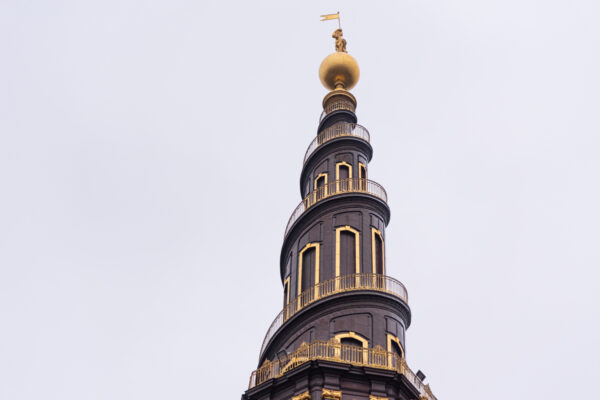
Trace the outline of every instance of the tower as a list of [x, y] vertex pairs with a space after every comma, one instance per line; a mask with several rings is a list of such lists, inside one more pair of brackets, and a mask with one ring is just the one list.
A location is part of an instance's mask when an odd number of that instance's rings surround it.
[[357, 123], [356, 108], [358, 100], [349, 92], [359, 79], [359, 65], [346, 51], [346, 42], [342, 37], [342, 29], [337, 29], [332, 36], [336, 39], [336, 51], [325, 58], [319, 69], [320, 80], [329, 91], [323, 99], [323, 111], [319, 120], [317, 134], [306, 151], [300, 177], [301, 202], [294, 210], [286, 226], [280, 258], [280, 269], [283, 291], [283, 308], [269, 327], [260, 350], [258, 368], [251, 375], [248, 389], [242, 396], [242, 400], [412, 400], [436, 400], [420, 371], [416, 374], [408, 367], [405, 357], [405, 330], [410, 326], [411, 316], [406, 289], [402, 283], [386, 274], [385, 230], [391, 218], [385, 188], [369, 179], [368, 169], [373, 153], [368, 130]]

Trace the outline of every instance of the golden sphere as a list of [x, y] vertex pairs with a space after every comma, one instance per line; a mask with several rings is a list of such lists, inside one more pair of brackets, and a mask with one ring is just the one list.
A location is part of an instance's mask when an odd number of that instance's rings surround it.
[[341, 86], [348, 91], [355, 86], [359, 79], [360, 73], [359, 67], [357, 61], [347, 53], [343, 52], [336, 52], [327, 56], [322, 62], [319, 69], [319, 76], [322, 83], [327, 89], [332, 90], [336, 89], [336, 87]]

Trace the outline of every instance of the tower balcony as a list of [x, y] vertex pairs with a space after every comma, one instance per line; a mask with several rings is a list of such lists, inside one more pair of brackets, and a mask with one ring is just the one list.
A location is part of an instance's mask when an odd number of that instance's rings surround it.
[[355, 104], [347, 98], [341, 98], [327, 103], [319, 119], [320, 123], [325, 117], [333, 112], [338, 111], [344, 110], [345, 111], [349, 111], [354, 113], [356, 108]]
[[317, 203], [321, 201], [337, 195], [352, 193], [361, 193], [373, 196], [387, 203], [387, 194], [384, 188], [379, 184], [373, 181], [363, 178], [347, 178], [330, 182], [316, 189], [307, 195], [300, 203], [293, 212], [289, 219], [285, 229], [284, 238], [288, 234], [291, 228], [304, 212]]
[[339, 122], [325, 129], [317, 135], [309, 145], [304, 157], [304, 164], [313, 152], [322, 145], [334, 139], [342, 137], [354, 137], [365, 141], [369, 144], [370, 140], [370, 136], [368, 130], [362, 126], [357, 124], [345, 122]]
[[341, 276], [325, 281], [319, 283], [303, 292], [288, 304], [283, 309], [276, 317], [270, 326], [263, 341], [260, 352], [261, 358], [270, 341], [282, 326], [288, 320], [304, 308], [322, 299], [341, 293], [355, 291], [374, 291], [386, 293], [396, 297], [408, 305], [408, 295], [405, 286], [399, 281], [391, 277], [379, 274], [374, 274], [362, 273]]
[[408, 366], [405, 359], [392, 352], [387, 351], [381, 347], [367, 348], [350, 345], [346, 345], [333, 341], [314, 341], [310, 343], [304, 343], [296, 350], [283, 358], [272, 361], [267, 361], [259, 368], [251, 373], [249, 384], [249, 390], [272, 379], [276, 379], [308, 362], [321, 360], [342, 363], [360, 367], [367, 367], [395, 372], [405, 377], [418, 391], [420, 400], [437, 400], [428, 384], [424, 384], [418, 376]]

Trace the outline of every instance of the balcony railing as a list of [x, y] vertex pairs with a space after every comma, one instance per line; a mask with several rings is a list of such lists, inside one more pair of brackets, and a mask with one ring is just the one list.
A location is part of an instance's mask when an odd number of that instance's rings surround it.
[[330, 182], [316, 189], [306, 196], [302, 202], [294, 210], [287, 223], [284, 236], [286, 236], [292, 226], [296, 221], [305, 211], [318, 202], [332, 196], [351, 192], [360, 193], [364, 193], [372, 195], [382, 200], [387, 203], [387, 194], [384, 188], [379, 184], [370, 180], [362, 178], [348, 178]]
[[361, 125], [343, 122], [335, 124], [319, 133], [309, 145], [304, 158], [304, 164], [309, 156], [321, 145], [335, 138], [351, 136], [359, 138], [369, 142], [370, 140], [370, 136], [368, 130]]
[[349, 100], [345, 99], [341, 99], [329, 103], [325, 108], [322, 113], [320, 117], [319, 122], [321, 122], [325, 117], [327, 115], [335, 111], [342, 110], [347, 110], [355, 113], [355, 105]]
[[366, 348], [348, 345], [344, 345], [334, 341], [315, 341], [308, 344], [304, 343], [296, 350], [284, 358], [266, 362], [258, 369], [252, 372], [248, 388], [253, 388], [270, 379], [279, 377], [305, 363], [314, 360], [326, 360], [360, 366], [366, 366], [381, 369], [392, 370], [404, 375], [419, 392], [421, 397], [430, 400], [436, 400], [429, 386], [423, 383], [408, 366], [404, 358], [399, 357], [396, 353], [389, 352], [379, 346], [374, 348]]
[[304, 291], [287, 305], [277, 316], [272, 323], [267, 332], [263, 341], [260, 352], [261, 358], [268, 343], [281, 326], [291, 317], [303, 308], [313, 303], [318, 300], [338, 293], [361, 290], [372, 290], [387, 293], [398, 297], [408, 305], [408, 296], [407, 291], [403, 284], [397, 280], [388, 276], [376, 274], [354, 274], [337, 277], [317, 284], [311, 288]]

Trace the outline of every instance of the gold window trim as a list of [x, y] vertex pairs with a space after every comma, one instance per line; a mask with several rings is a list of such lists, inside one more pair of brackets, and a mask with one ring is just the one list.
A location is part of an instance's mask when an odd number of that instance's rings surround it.
[[[359, 167], [359, 179], [366, 179], [367, 177], [367, 169], [365, 164], [361, 162], [358, 163]], [[364, 168], [365, 173], [363, 177], [363, 175], [362, 172]]]
[[381, 240], [382, 244], [382, 270], [384, 276], [386, 271], [385, 268], [385, 242], [382, 235], [380, 231], [373, 227], [371, 228], [372, 234], [372, 273], [376, 275], [376, 251], [375, 238], [377, 234]]
[[285, 296], [286, 300], [285, 303], [286, 307], [289, 303], [290, 297], [290, 276], [288, 276], [284, 281], [284, 286]]
[[326, 173], [319, 173], [314, 180], [314, 182], [313, 189], [316, 190], [317, 188], [317, 181], [322, 177], [326, 178], [325, 179], [325, 185], [327, 185], [328, 181], [328, 174]]
[[[368, 355], [368, 351], [369, 347], [368, 340], [362, 336], [352, 331], [336, 334], [333, 338], [334, 341], [341, 344], [341, 339], [347, 338], [351, 338], [360, 341], [362, 345], [363, 351], [363, 356], [366, 361]], [[341, 348], [334, 350], [336, 356], [339, 357]]]
[[307, 243], [304, 247], [299, 253], [298, 268], [298, 289], [297, 294], [299, 295], [301, 294], [302, 274], [302, 270], [303, 256], [304, 252], [311, 248], [315, 247], [315, 283], [313, 287], [317, 285], [319, 282], [320, 255], [320, 243]]
[[364, 349], [368, 349], [368, 340], [362, 336], [352, 331], [348, 331], [350, 332], [346, 332], [335, 335], [333, 339], [337, 342], [341, 344], [341, 339], [347, 338], [351, 338], [357, 340], [361, 342]]
[[337, 180], [336, 187], [336, 192], [340, 192], [339, 184], [340, 176], [339, 172], [340, 170], [340, 166], [347, 166], [349, 171], [349, 176], [348, 174], [349, 182], [349, 189], [351, 189], [352, 183], [352, 175], [353, 177], [352, 170], [352, 165], [346, 162], [343, 161], [341, 162], [336, 163], [336, 182]]
[[401, 358], [405, 360], [405, 355], [403, 346], [400, 342], [399, 338], [389, 333], [387, 333], [387, 349], [389, 356], [389, 365], [392, 365], [392, 352], [393, 354], [392, 342], [398, 343], [397, 344], [401, 351]]
[[352, 165], [344, 161], [343, 161], [336, 163], [336, 180], [339, 180], [339, 172], [340, 166], [347, 166], [349, 171], [349, 178], [352, 178]]
[[[326, 173], [321, 173], [317, 175], [318, 176], [314, 179], [313, 192], [313, 202], [317, 202], [317, 198], [323, 198], [327, 197], [328, 193], [328, 174]], [[324, 178], [324, 180], [323, 193], [318, 193], [317, 189], [318, 191], [317, 183], [320, 178]]]
[[340, 247], [340, 237], [342, 231], [348, 231], [352, 232], [355, 236], [355, 273], [358, 274], [360, 273], [360, 235], [359, 231], [355, 229], [350, 226], [344, 226], [336, 229], [336, 248], [335, 271], [335, 275], [336, 277], [340, 276], [340, 255], [341, 251]]

